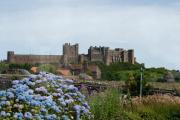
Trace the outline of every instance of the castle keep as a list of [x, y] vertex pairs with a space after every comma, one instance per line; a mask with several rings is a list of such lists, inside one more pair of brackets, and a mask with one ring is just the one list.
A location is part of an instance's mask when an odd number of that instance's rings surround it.
[[91, 46], [88, 50], [88, 54], [79, 54], [79, 46], [78, 44], [72, 45], [69, 43], [65, 43], [63, 46], [63, 55], [24, 55], [16, 54], [12, 51], [8, 51], [7, 56], [7, 61], [10, 63], [14, 63], [21, 64], [25, 63], [34, 64], [58, 64], [65, 65], [82, 63], [86, 61], [89, 62], [95, 61], [99, 61], [104, 63], [108, 65], [115, 62], [127, 62], [133, 64], [135, 63], [134, 51], [133, 49], [127, 50], [125, 50], [121, 48], [110, 49], [109, 47], [93, 47]]
[[134, 50], [130, 49], [132, 50], [125, 50], [121, 48], [117, 48], [112, 50], [113, 49], [109, 49], [108, 47], [90, 47], [88, 51], [89, 61], [99, 61], [103, 62], [108, 65], [115, 62], [127, 62], [133, 64], [135, 63], [134, 52]]

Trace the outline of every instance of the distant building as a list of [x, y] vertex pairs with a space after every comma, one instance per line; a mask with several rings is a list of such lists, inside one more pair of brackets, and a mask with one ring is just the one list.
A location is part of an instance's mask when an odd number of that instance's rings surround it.
[[71, 43], [67, 44], [69, 43], [65, 43], [63, 46], [63, 63], [66, 64], [71, 64], [71, 63], [76, 64], [80, 61], [78, 59], [79, 57], [79, 45], [78, 44], [72, 45], [69, 44]]
[[92, 77], [95, 79], [101, 79], [101, 72], [100, 68], [96, 65], [91, 65], [87, 67], [87, 70], [91, 72], [92, 73]]
[[173, 72], [167, 72], [164, 77], [164, 82], [175, 82], [175, 79], [173, 74], [171, 73]]
[[79, 74], [84, 72], [83, 65], [81, 64], [72, 64], [70, 67], [71, 71], [73, 75], [79, 75]]
[[133, 64], [135, 63], [134, 51], [133, 49], [129, 50], [125, 50], [121, 48], [111, 49], [108, 48], [110, 47], [93, 47], [91, 46], [88, 50], [88, 54], [79, 54], [79, 46], [78, 44], [72, 45], [69, 43], [65, 43], [63, 46], [63, 55], [29, 55], [15, 54], [14, 51], [8, 51], [7, 54], [7, 62], [11, 63], [24, 64], [22, 63], [37, 64], [58, 64], [62, 65], [69, 66], [72, 64], [79, 64], [90, 61], [90, 62], [95, 61], [99, 61], [104, 63], [108, 65], [112, 63], [119, 62], [127, 62]]
[[71, 71], [68, 69], [59, 69], [56, 71], [58, 75], [69, 76], [71, 75]]
[[88, 51], [89, 62], [90, 61], [98, 61], [103, 62], [108, 65], [112, 63], [119, 62], [127, 62], [133, 64], [135, 63], [134, 51], [133, 49], [129, 50], [125, 50], [121, 48], [116, 48], [113, 50], [112, 50], [107, 47], [90, 47]]

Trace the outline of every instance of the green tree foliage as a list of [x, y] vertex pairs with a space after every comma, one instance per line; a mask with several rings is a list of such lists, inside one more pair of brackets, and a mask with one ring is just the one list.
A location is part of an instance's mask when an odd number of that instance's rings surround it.
[[[139, 95], [140, 91], [140, 72], [138, 73], [130, 73], [128, 74], [128, 78], [125, 82], [127, 91], [131, 93], [130, 94], [134, 96], [135, 95]], [[142, 91], [145, 96], [146, 93], [147, 95], [151, 87], [148, 83], [147, 85], [147, 80], [143, 78], [142, 84], [143, 90]]]
[[105, 80], [117, 80], [115, 81], [123, 80], [127, 79], [127, 73], [130, 71], [134, 71], [135, 73], [135, 71], [140, 69], [142, 65], [138, 64], [123, 63], [121, 62], [114, 63], [110, 65], [108, 65], [108, 66], [100, 62], [92, 62], [89, 64], [94, 64], [98, 65], [101, 70], [101, 78]]
[[17, 64], [11, 63], [13, 64], [9, 64], [9, 69], [25, 69], [29, 71], [31, 71], [29, 70], [33, 67], [32, 66], [31, 64], [24, 63], [26, 64]]
[[147, 68], [146, 71], [153, 72], [155, 72], [159, 74], [165, 74], [167, 71], [167, 69], [163, 67], [159, 67], [161, 68]]
[[164, 75], [166, 74], [168, 70], [162, 67], [160, 68], [146, 68], [144, 75], [145, 73], [145, 79], [149, 82], [163, 82]]
[[176, 82], [180, 82], [180, 71], [178, 70], [172, 70], [172, 74], [173, 74]]
[[5, 70], [9, 68], [9, 65], [3, 62], [0, 62], [0, 73]]
[[44, 71], [52, 73], [56, 73], [56, 67], [54, 65], [48, 64], [43, 64], [39, 66], [39, 69], [42, 71]]
[[116, 62], [118, 63], [114, 63], [108, 66], [111, 71], [118, 71], [131, 70], [137, 70], [141, 68], [142, 67], [144, 67], [140, 64], [136, 64], [138, 63], [134, 64], [120, 62]]
[[137, 81], [135, 79], [134, 75], [132, 74], [134, 73], [129, 73], [128, 76], [128, 78], [125, 82], [128, 93], [129, 92], [132, 94], [134, 91], [136, 95], [138, 93], [137, 89], [138, 90], [137, 86], [138, 88]]
[[[128, 79], [128, 75], [130, 72], [134, 74], [139, 74], [139, 70], [140, 70], [142, 66], [145, 69], [144, 74], [144, 80], [146, 80], [148, 82], [163, 82], [164, 80], [164, 76], [168, 73], [166, 72], [171, 71], [163, 67], [157, 68], [145, 68], [144, 65], [136, 63], [136, 64], [125, 63], [121, 62], [114, 63], [109, 65], [105, 65], [104, 63], [100, 62], [91, 62], [87, 64], [94, 64], [98, 65], [101, 70], [101, 77], [104, 81], [105, 80], [126, 81]], [[180, 72], [178, 71], [172, 71], [172, 72], [174, 76], [176, 81], [180, 81]]]
[[169, 70], [164, 76], [163, 81], [164, 82], [174, 82], [175, 81], [174, 76]]

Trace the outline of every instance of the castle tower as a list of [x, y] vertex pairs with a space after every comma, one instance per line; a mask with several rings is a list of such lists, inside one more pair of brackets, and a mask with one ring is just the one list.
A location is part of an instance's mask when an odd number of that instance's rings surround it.
[[7, 59], [8, 63], [12, 63], [13, 61], [14, 55], [14, 51], [8, 51], [7, 54]]
[[122, 61], [123, 62], [128, 62], [128, 52], [129, 51], [125, 50], [123, 51], [122, 52], [122, 59], [121, 57]]
[[132, 64], [136, 63], [135, 62], [134, 54], [134, 50], [133, 49], [129, 49], [131, 50], [128, 50], [128, 62]]
[[69, 43], [65, 43], [63, 46], [63, 51], [64, 63], [69, 64], [74, 63], [78, 63], [79, 49], [79, 45], [78, 44], [72, 45]]
[[110, 65], [111, 61], [111, 59], [110, 54], [108, 49], [106, 52], [105, 59], [105, 63], [106, 65]]

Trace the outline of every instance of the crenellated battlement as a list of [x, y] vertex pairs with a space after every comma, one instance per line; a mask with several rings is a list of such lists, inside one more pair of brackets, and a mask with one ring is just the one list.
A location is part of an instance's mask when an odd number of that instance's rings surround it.
[[63, 55], [29, 55], [15, 54], [15, 52], [13, 51], [8, 51], [7, 54], [7, 61], [10, 63], [16, 63], [20, 64], [24, 63], [35, 64], [39, 63], [46, 64], [61, 64], [66, 65], [73, 64], [82, 63], [85, 61], [99, 61], [104, 63], [108, 65], [115, 62], [127, 62], [133, 64], [135, 63], [134, 49], [126, 50], [125, 50], [122, 48], [109, 49], [109, 47], [100, 47], [102, 46], [96, 47], [97, 46], [93, 47], [91, 46], [88, 50], [88, 54], [79, 54], [79, 44], [76, 44], [72, 45], [69, 43], [65, 43], [63, 46]]

